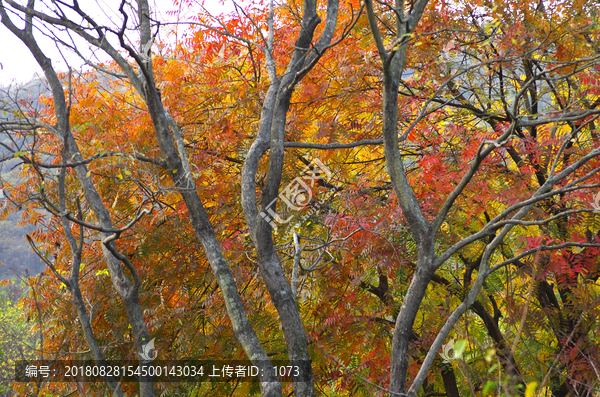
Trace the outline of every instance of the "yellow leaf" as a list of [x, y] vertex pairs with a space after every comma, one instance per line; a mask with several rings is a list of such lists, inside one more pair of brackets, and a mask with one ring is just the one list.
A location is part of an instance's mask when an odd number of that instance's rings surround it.
[[525, 397], [533, 397], [538, 384], [538, 383], [534, 381], [532, 382], [531, 382], [527, 385], [525, 393]]
[[485, 357], [486, 362], [490, 363], [492, 360], [496, 352], [496, 350], [494, 349], [488, 349], [486, 353], [484, 359]]

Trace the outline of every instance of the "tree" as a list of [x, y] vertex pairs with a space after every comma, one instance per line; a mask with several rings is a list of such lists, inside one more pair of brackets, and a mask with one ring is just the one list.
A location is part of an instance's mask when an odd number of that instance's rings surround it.
[[[262, 369], [261, 384], [264, 395], [281, 395], [281, 386], [271, 371], [272, 365], [249, 323], [235, 283], [215, 236], [213, 228], [197, 192], [178, 126], [162, 104], [155, 80], [148, 46], [153, 40], [150, 9], [146, 1], [140, 0], [135, 10], [125, 10], [125, 2], [121, 3], [120, 10], [124, 22], [118, 31], [101, 26], [82, 10], [77, 3], [57, 6], [57, 18], [34, 9], [34, 3], [23, 6], [11, 1], [6, 2], [12, 12], [21, 12], [26, 24], [22, 31], [13, 24], [4, 5], [0, 7], [3, 23], [26, 44], [44, 71], [53, 93], [54, 116], [58, 119], [54, 134], [63, 141], [64, 148], [61, 178], [64, 178], [65, 159], [69, 158], [77, 164], [73, 167], [89, 204], [100, 224], [96, 226], [85, 225], [102, 232], [102, 247], [113, 284], [125, 306], [135, 335], [139, 335], [138, 351], [142, 353], [142, 344], [150, 340], [137, 293], [142, 281], [126, 256], [117, 251], [113, 243], [125, 229], [113, 229], [111, 218], [92, 181], [71, 131], [68, 104], [61, 84], [49, 58], [45, 56], [33, 36], [33, 19], [38, 19], [54, 26], [66, 28], [111, 56], [144, 101], [150, 115], [163, 160], [157, 163], [165, 167], [187, 206], [191, 223], [219, 282], [237, 338], [252, 361]], [[294, 51], [286, 73], [279, 78], [273, 56], [273, 2], [268, 19], [269, 39], [261, 46], [267, 58], [271, 87], [264, 106], [265, 111], [259, 138], [247, 159], [243, 178], [245, 210], [248, 223], [258, 251], [263, 277], [275, 306], [279, 312], [287, 342], [290, 361], [305, 361], [309, 359], [306, 339], [297, 307], [270, 238], [270, 226], [262, 220], [257, 220], [258, 213], [254, 197], [254, 176], [259, 160], [267, 149], [268, 135], [273, 135], [271, 147], [271, 170], [264, 199], [275, 198], [280, 181], [283, 156], [283, 130], [289, 102], [294, 86], [314, 65], [330, 43], [336, 28], [338, 5], [336, 1], [329, 2], [325, 28], [315, 47], [311, 47], [313, 34], [320, 21], [316, 2], [306, 1]], [[61, 191], [59, 207], [55, 206], [55, 215], [61, 215], [73, 257], [73, 267], [71, 280], [61, 279], [70, 288], [76, 284], [83, 243], [83, 229], [81, 229], [78, 244], [70, 231], [70, 223], [75, 217], [67, 218], [64, 195]], [[137, 51], [128, 44], [125, 35], [130, 11], [135, 11], [139, 24], [136, 30], [140, 45]], [[105, 38], [108, 33], [114, 33], [122, 49], [136, 61], [137, 71]], [[295, 381], [296, 392], [303, 395], [313, 395], [312, 376], [307, 372], [308, 381]], [[91, 35], [85, 26], [76, 24], [65, 15], [67, 10], [95, 28]], [[152, 383], [141, 383], [140, 395], [154, 395]], [[84, 312], [81, 302], [78, 306], [82, 323], [89, 324]], [[131, 273], [132, 282], [124, 275], [121, 261]], [[87, 344], [95, 345], [91, 334]], [[102, 357], [96, 353], [94, 360], [101, 361]], [[79, 225], [84, 226], [84, 219], [79, 219]], [[16, 123], [17, 128], [28, 124]], [[43, 196], [46, 205], [52, 205]]]
[[2, 337], [0, 340], [0, 394], [8, 396], [10, 383], [13, 379], [12, 374], [12, 370], [16, 360], [20, 360], [35, 357], [36, 346], [39, 342], [34, 334], [29, 331], [30, 325], [25, 322], [20, 315], [20, 311], [16, 303], [19, 299], [22, 292], [18, 285], [13, 284], [9, 282], [3, 282], [3, 287], [0, 293], [0, 305], [1, 312], [0, 317], [1, 321]]
[[[402, 72], [408, 63], [408, 49], [413, 38], [418, 37], [416, 28], [428, 2], [415, 2], [407, 12], [402, 3], [385, 4], [382, 10], [388, 16], [379, 18], [395, 22], [396, 29], [391, 38], [381, 32], [373, 4], [367, 1], [367, 13], [382, 64], [383, 78], [383, 134], [387, 167], [393, 187], [417, 247], [417, 261], [414, 274], [397, 317], [391, 359], [390, 392], [415, 395], [422, 384], [444, 340], [458, 319], [471, 307], [484, 317], [481, 306], [473, 306], [482, 287], [491, 273], [518, 259], [513, 258], [494, 266], [490, 263], [494, 253], [505, 241], [514, 241], [515, 225], [530, 226], [544, 225], [572, 214], [591, 211], [587, 209], [571, 209], [565, 204], [551, 210], [549, 216], [540, 220], [526, 219], [538, 202], [545, 202], [550, 209], [556, 196], [564, 203], [566, 193], [582, 189], [583, 182], [596, 175], [595, 160], [600, 151], [594, 141], [596, 110], [594, 92], [583, 89], [578, 97], [564, 96], [559, 87], [568, 86], [578, 73], [594, 70], [598, 59], [590, 40], [597, 27], [583, 16], [586, 5], [579, 9], [570, 9], [566, 21], [561, 20], [556, 29], [552, 24], [555, 10], [546, 10], [544, 3], [521, 5], [517, 14], [523, 21], [511, 21], [503, 9], [475, 10], [467, 5], [458, 5], [456, 14], [446, 4], [437, 5], [435, 13], [444, 20], [461, 15], [471, 19], [471, 28], [466, 35], [457, 34], [442, 48], [446, 54], [462, 45], [470, 48], [475, 42], [483, 49], [480, 56], [472, 55], [467, 51], [455, 57], [456, 61], [430, 60], [431, 76], [439, 76], [443, 81], [430, 80], [429, 94], [421, 95], [408, 87], [409, 96], [419, 96], [427, 98], [411, 125], [402, 134], [398, 133], [398, 98]], [[438, 103], [464, 109], [490, 126], [482, 131], [468, 168], [459, 171], [439, 205], [437, 213], [419, 200], [410, 184], [398, 145], [408, 137], [415, 125], [435, 110]], [[504, 159], [510, 158], [519, 168], [524, 166], [523, 156], [531, 160], [537, 186], [527, 190], [527, 194], [509, 202], [486, 217], [486, 222], [480, 229], [446, 247], [436, 247], [437, 236], [442, 225], [450, 219], [450, 213], [470, 184], [477, 183], [476, 174], [493, 153]], [[406, 384], [409, 361], [409, 345], [414, 322], [429, 285], [442, 265], [468, 245], [483, 238], [486, 247], [476, 261], [464, 260], [467, 270], [464, 278], [462, 303], [454, 309], [437, 335], [409, 389]], [[536, 252], [572, 246], [597, 247], [596, 240], [565, 242], [551, 246], [538, 239], [531, 249], [516, 258], [521, 258]], [[565, 150], [571, 148], [573, 137], [581, 133], [582, 127], [590, 127], [591, 146], [585, 145], [576, 160]], [[564, 54], [564, 24], [571, 23], [568, 40], [584, 44], [583, 52], [574, 51]], [[525, 140], [529, 153], [524, 156], [516, 152], [511, 141], [514, 136]], [[544, 159], [536, 159], [531, 150], [532, 145], [543, 145], [550, 150]], [[512, 363], [515, 347], [509, 352], [496, 340], [505, 359]], [[481, 99], [478, 83], [489, 80], [487, 96]], [[556, 134], [563, 124], [570, 125], [572, 133]], [[477, 269], [477, 278], [471, 284], [471, 273]], [[516, 78], [515, 71], [524, 71], [525, 76]], [[541, 135], [542, 130], [556, 132], [548, 136]], [[514, 373], [515, 367], [511, 364], [507, 370]], [[547, 23], [533, 20], [533, 15]], [[569, 236], [563, 235], [560, 240], [569, 240]], [[448, 163], [436, 164], [444, 169]], [[552, 140], [540, 143], [543, 138]]]

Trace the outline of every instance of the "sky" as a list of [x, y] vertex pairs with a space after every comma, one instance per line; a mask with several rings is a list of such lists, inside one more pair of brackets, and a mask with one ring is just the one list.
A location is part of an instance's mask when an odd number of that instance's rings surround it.
[[[0, 23], [0, 41], [2, 48], [0, 55], [0, 86], [6, 86], [12, 83], [24, 83], [30, 81], [37, 75], [41, 75], [41, 70], [33, 57], [23, 43], [18, 39], [6, 28]], [[98, 20], [108, 22], [108, 19], [117, 15], [120, 0], [88, 0], [79, 2], [88, 14], [98, 18]], [[34, 34], [46, 55], [52, 59], [54, 65], [60, 72], [68, 69], [67, 64], [62, 60], [63, 56], [50, 39], [38, 32]], [[177, 11], [178, 7], [173, 4], [173, 0], [150, 0], [150, 4], [154, 6], [160, 20], [172, 20], [176, 18], [168, 15], [166, 11]], [[222, 5], [220, 1], [210, 0], [205, 2], [205, 6], [211, 13], [218, 14], [231, 9], [231, 5]], [[81, 69], [83, 62], [76, 55], [63, 53], [69, 64], [76, 69]], [[180, 19], [191, 16], [199, 9], [188, 9], [181, 13]], [[81, 40], [81, 48], [85, 49], [89, 46]], [[107, 57], [101, 60], [107, 60]]]

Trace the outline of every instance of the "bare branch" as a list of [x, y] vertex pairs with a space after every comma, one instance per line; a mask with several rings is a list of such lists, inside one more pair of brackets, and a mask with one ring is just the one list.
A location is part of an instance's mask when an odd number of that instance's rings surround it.
[[383, 140], [378, 139], [376, 140], [365, 140], [348, 143], [334, 143], [322, 144], [302, 142], [284, 142], [284, 147], [291, 148], [305, 148], [325, 150], [334, 149], [341, 149], [352, 148], [360, 146], [373, 145], [379, 145], [383, 144]]

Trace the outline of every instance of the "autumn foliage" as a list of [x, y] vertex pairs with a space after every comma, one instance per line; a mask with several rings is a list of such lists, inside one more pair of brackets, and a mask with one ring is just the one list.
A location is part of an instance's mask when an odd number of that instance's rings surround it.
[[[450, 314], [466, 299], [478, 276], [485, 250], [509, 223], [513, 225], [489, 258], [490, 273], [470, 309], [456, 322], [446, 340], [462, 347], [450, 363], [437, 356], [418, 394], [423, 395], [513, 395], [594, 396], [600, 388], [598, 319], [600, 315], [600, 219], [592, 204], [600, 187], [597, 120], [600, 101], [599, 29], [597, 5], [584, 1], [514, 1], [458, 2], [430, 1], [416, 30], [408, 35], [406, 60], [398, 94], [399, 151], [408, 181], [426, 221], [432, 222], [475, 162], [479, 164], [436, 231], [434, 253], [440, 256], [472, 237], [438, 267], [427, 287], [409, 336], [408, 384], [415, 379], [431, 346]], [[387, 395], [390, 379], [390, 355], [396, 320], [419, 264], [421, 251], [390, 178], [382, 139], [384, 74], [372, 30], [361, 2], [342, 3], [333, 44], [293, 91], [285, 127], [286, 148], [280, 189], [291, 183], [315, 157], [332, 170], [332, 179], [313, 185], [311, 204], [296, 212], [279, 203], [277, 210], [302, 220], [277, 226], [272, 237], [286, 277], [291, 280], [296, 257], [300, 257], [296, 299], [308, 341], [317, 395]], [[69, 98], [71, 131], [87, 163], [88, 172], [117, 229], [126, 226], [144, 208], [152, 210], [119, 236], [115, 247], [132, 262], [141, 280], [139, 295], [144, 321], [162, 359], [246, 359], [233, 331], [222, 294], [189, 219], [189, 211], [162, 156], [146, 104], [115, 62], [107, 62], [99, 69], [60, 75]], [[249, 319], [266, 352], [274, 361], [288, 357], [280, 319], [258, 268], [258, 258], [240, 200], [242, 166], [257, 133], [269, 81], [264, 52], [251, 43], [260, 41], [258, 30], [268, 31], [268, 7], [257, 1], [218, 18], [201, 12], [190, 26], [173, 29], [152, 47], [152, 69], [162, 103], [180, 130], [195, 185], [234, 278]], [[60, 211], [44, 203], [59, 202], [58, 169], [39, 166], [65, 163], [61, 141], [41, 128], [18, 132], [31, 138], [29, 148], [14, 155], [23, 159], [22, 184], [3, 188], [23, 213], [23, 222], [38, 226], [30, 236], [34, 245], [63, 276], [69, 272], [73, 253], [65, 237]], [[123, 304], [111, 284], [98, 231], [71, 223], [71, 234], [84, 241], [79, 283], [95, 334], [106, 360], [135, 357], [134, 338]], [[43, 350], [46, 358], [71, 359], [86, 357], [87, 346], [69, 292], [49, 268], [37, 279], [32, 294], [20, 302], [26, 316], [32, 317], [32, 332], [44, 331]], [[297, 1], [275, 6], [274, 53], [277, 73], [283, 74], [293, 52], [302, 8]], [[157, 393], [203, 396], [259, 394], [258, 383], [156, 384]], [[97, 218], [84, 198], [73, 169], [65, 168], [65, 209], [91, 225]], [[577, 162], [578, 168], [553, 186], [562, 191], [537, 198], [525, 216], [510, 223], [518, 204], [530, 200], [548, 180]], [[374, 3], [382, 44], [393, 51], [395, 16], [384, 2]], [[75, 389], [73, 384], [48, 383], [40, 385], [13, 384], [17, 393], [63, 394]], [[56, 122], [53, 97], [42, 98], [43, 109], [23, 109], [26, 116], [52, 126]], [[257, 193], [264, 187], [270, 162], [264, 157], [257, 168]], [[86, 395], [103, 395], [103, 385], [83, 384]], [[122, 384], [124, 393], [135, 393], [136, 384]], [[499, 144], [493, 143], [509, 130], [509, 137]], [[292, 385], [284, 383], [284, 393], [291, 393]], [[318, 12], [325, 19], [325, 1]]]

